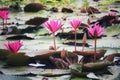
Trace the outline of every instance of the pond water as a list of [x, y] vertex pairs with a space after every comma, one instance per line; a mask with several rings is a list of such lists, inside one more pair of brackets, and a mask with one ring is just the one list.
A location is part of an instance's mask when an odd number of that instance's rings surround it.
[[[62, 12], [56, 13], [52, 13], [49, 11], [41, 11], [37, 13], [28, 13], [20, 12], [16, 13], [11, 12], [9, 18], [8, 23], [15, 23], [11, 25], [7, 25], [7, 27], [13, 26], [17, 26], [17, 28], [22, 29], [27, 27], [30, 25], [24, 25], [26, 23], [24, 22], [32, 18], [37, 17], [48, 17], [49, 15], [49, 19], [57, 19], [61, 20], [62, 17], [67, 17], [67, 19], [63, 26], [65, 32], [67, 32], [73, 29], [70, 25], [70, 23], [69, 25], [70, 20], [74, 19], [78, 18], [76, 19], [81, 19], [83, 23], [87, 23], [87, 19], [90, 17], [86, 15], [88, 14], [84, 14], [80, 13], [79, 14], [78, 16], [78, 12], [75, 12], [71, 14], [65, 13], [60, 13]], [[26, 34], [27, 35], [35, 38], [35, 40], [22, 40], [22, 41], [24, 44], [22, 49], [20, 50], [25, 50], [25, 49], [29, 51], [29, 49], [31, 50], [35, 50], [48, 49], [50, 45], [51, 46], [53, 45], [53, 41], [52, 36], [38, 36], [39, 34], [50, 33], [45, 29], [41, 29], [43, 30], [38, 30], [40, 31], [36, 33]], [[105, 34], [109, 37], [103, 37], [102, 39], [98, 39], [97, 46], [100, 48], [108, 48], [117, 50], [117, 52], [119, 52], [120, 44], [120, 40], [117, 38], [112, 37], [112, 35], [118, 34], [120, 32], [120, 28], [119, 27], [117, 28], [113, 28], [109, 29], [112, 31], [105, 30], [104, 34]], [[58, 38], [57, 39], [57, 46], [61, 49], [65, 48], [66, 49], [71, 51], [75, 48], [73, 46], [69, 46], [61, 44], [66, 40], [62, 40]], [[3, 44], [6, 42], [7, 42], [6, 37], [7, 37], [12, 35], [3, 35], [2, 37], [2, 34], [0, 40], [1, 46], [0, 44], [1, 48], [3, 48]], [[108, 14], [108, 12], [104, 12], [106, 13], [96, 14], [94, 15], [98, 17], [97, 18], [93, 18], [90, 20], [96, 20], [96, 19]], [[93, 45], [94, 41], [92, 40], [87, 40], [87, 44], [88, 43], [91, 45]], [[24, 24], [22, 25], [16, 25], [17, 23], [22, 24]], [[80, 40], [76, 41], [80, 43], [82, 41]], [[78, 46], [78, 50], [81, 50], [80, 46], [79, 48]], [[2, 28], [2, 24], [1, 26], [0, 28]], [[93, 46], [90, 47], [93, 48]], [[105, 44], [102, 44], [103, 43]]]
[[[87, 19], [90, 17], [86, 15], [88, 14], [77, 13], [80, 11], [77, 11], [71, 14], [66, 13], [64, 14], [60, 12], [56, 13], [52, 13], [49, 11], [44, 11], [45, 10], [35, 13], [16, 12], [16, 13], [11, 12], [9, 18], [8, 23], [13, 23], [13, 22], [15, 23], [11, 25], [7, 25], [7, 27], [13, 26], [15, 25], [16, 27], [16, 23], [23, 24], [21, 25], [17, 25], [17, 28], [22, 29], [27, 27], [30, 25], [24, 25], [25, 21], [29, 20], [30, 18], [39, 17], [48, 17], [49, 15], [49, 19], [57, 19], [61, 20], [62, 17], [67, 17], [67, 19], [63, 26], [64, 27], [66, 32], [72, 30], [71, 25], [70, 27], [69, 21], [76, 18], [79, 19], [81, 19], [83, 23], [87, 23]], [[53, 40], [52, 36], [38, 36], [39, 34], [48, 33], [49, 33], [45, 28], [43, 30], [42, 28], [39, 32], [35, 33], [25, 34], [27, 35], [36, 38], [33, 40], [20, 40], [23, 42], [23, 46], [22, 47], [19, 51], [20, 52], [24, 52], [29, 56], [34, 56], [40, 54], [42, 54], [49, 51], [49, 47], [52, 46], [53, 46]], [[120, 38], [112, 37], [112, 35], [117, 34], [120, 32], [120, 25], [117, 26], [119, 26], [118, 29], [110, 28], [113, 30], [110, 32], [106, 30], [105, 31], [104, 35], [105, 34], [108, 36], [106, 37], [102, 37], [102, 38], [97, 40], [97, 49], [103, 49], [107, 50], [106, 55], [114, 53], [120, 53]], [[74, 51], [74, 46], [70, 46], [62, 44], [65, 40], [61, 39], [60, 40], [57, 36], [56, 40], [57, 46], [58, 48], [59, 46], [58, 50], [66, 49], [66, 50], [70, 51]], [[0, 35], [0, 48], [1, 48], [5, 49], [4, 44], [9, 41], [5, 39], [8, 37], [13, 35]], [[108, 11], [106, 11], [100, 14], [95, 14], [96, 17], [92, 18], [91, 17], [91, 21], [93, 21], [103, 16], [108, 14]], [[88, 48], [85, 48], [85, 50], [93, 50], [94, 46], [94, 40], [87, 40], [87, 43], [91, 45], [93, 45]], [[31, 77], [31, 79], [36, 80], [40, 80], [41, 76], [36, 76], [38, 77]], [[63, 80], [64, 76], [59, 79], [58, 78], [50, 79], [51, 80]], [[78, 46], [77, 45], [77, 50], [81, 51], [82, 49], [82, 47]], [[69, 77], [71, 76], [66, 76], [64, 80], [69, 80]], [[83, 41], [81, 40], [77, 40], [77, 42], [81, 43]], [[0, 25], [1, 30], [2, 29], [2, 25]], [[97, 4], [95, 3], [94, 3], [95, 5]], [[34, 69], [34, 70], [38, 71], [35, 69]], [[40, 69], [41, 73], [43, 70], [41, 71]], [[77, 0], [80, 1], [82, 0]], [[76, 4], [78, 4], [77, 2]], [[0, 22], [2, 22], [1, 20]], [[33, 26], [32, 24], [31, 26]], [[102, 9], [101, 10], [102, 12]], [[67, 28], [68, 27], [70, 28]]]

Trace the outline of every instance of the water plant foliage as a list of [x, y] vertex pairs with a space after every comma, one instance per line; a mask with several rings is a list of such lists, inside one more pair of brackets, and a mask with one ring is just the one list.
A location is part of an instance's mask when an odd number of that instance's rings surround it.
[[106, 6], [111, 4], [117, 1], [120, 1], [118, 0], [104, 0], [106, 1], [101, 1], [98, 5], [102, 6]]

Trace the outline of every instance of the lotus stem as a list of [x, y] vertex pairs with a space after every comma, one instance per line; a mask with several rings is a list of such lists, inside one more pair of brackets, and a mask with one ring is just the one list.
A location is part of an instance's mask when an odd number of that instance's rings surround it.
[[65, 58], [69, 65], [72, 64], [72, 63], [68, 57]]
[[62, 28], [61, 27], [62, 33], [64, 32]]
[[75, 34], [74, 32], [75, 37], [75, 41], [74, 39], [75, 45], [75, 52], [76, 50], [76, 28], [75, 30]]
[[3, 31], [5, 26], [4, 23], [4, 18], [3, 20]]
[[97, 37], [95, 35], [95, 40], [94, 49], [95, 53], [94, 54], [94, 61], [96, 61], [96, 49]]
[[3, 18], [3, 29], [5, 29], [7, 24], [7, 18], [5, 21]]
[[54, 45], [54, 49], [56, 52], [56, 42], [55, 33], [53, 33]]
[[7, 19], [6, 18], [5, 27], [6, 28], [7, 23]]
[[85, 43], [82, 43], [82, 51], [84, 51]]

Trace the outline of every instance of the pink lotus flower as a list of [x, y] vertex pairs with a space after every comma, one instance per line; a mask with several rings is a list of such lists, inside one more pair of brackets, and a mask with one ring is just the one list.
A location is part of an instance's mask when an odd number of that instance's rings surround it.
[[114, 12], [110, 12], [109, 15], [110, 16], [116, 16]]
[[45, 22], [45, 26], [53, 33], [54, 33], [60, 29], [63, 25], [64, 24], [60, 21], [55, 20], [52, 20]]
[[95, 23], [94, 27], [90, 26], [88, 29], [89, 33], [93, 36], [95, 37], [99, 37], [103, 34], [103, 30], [104, 30], [100, 25], [96, 25]]
[[17, 53], [19, 49], [20, 49], [22, 45], [21, 41], [16, 41], [14, 42], [9, 42], [5, 44], [4, 45], [6, 49], [7, 50], [8, 50], [14, 53]]
[[[3, 22], [3, 29], [5, 28], [5, 24], [4, 26], [5, 22], [7, 25], [7, 20], [9, 15], [9, 11], [7, 10], [1, 10], [0, 13], [0, 17], [2, 18]], [[6, 22], [3, 21], [6, 20]]]
[[94, 57], [94, 61], [96, 61], [96, 49], [97, 37], [101, 36], [103, 34], [103, 30], [104, 30], [100, 25], [96, 25], [96, 24], [92, 27], [91, 25], [88, 29], [89, 33], [93, 36], [95, 41], [94, 46], [94, 50], [95, 52]]
[[83, 21], [79, 20], [73, 19], [75, 20], [70, 21], [71, 26], [76, 30], [81, 24], [81, 22]]
[[70, 21], [71, 26], [75, 29], [75, 52], [76, 50], [76, 33], [77, 29], [81, 24], [81, 22], [83, 21], [79, 20], [73, 19], [75, 20]]
[[63, 25], [64, 24], [60, 21], [55, 20], [52, 20], [45, 22], [45, 27], [46, 25], [47, 29], [51, 31], [53, 35], [54, 39], [54, 48], [56, 51], [56, 47], [55, 36], [55, 32], [59, 30]]
[[7, 10], [1, 10], [0, 13], [0, 17], [3, 19], [8, 19], [9, 13], [9, 11]]

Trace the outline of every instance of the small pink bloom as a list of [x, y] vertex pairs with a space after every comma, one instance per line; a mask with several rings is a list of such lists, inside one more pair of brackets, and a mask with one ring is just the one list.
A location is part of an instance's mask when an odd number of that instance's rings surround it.
[[103, 34], [103, 30], [104, 30], [100, 25], [96, 25], [95, 23], [94, 27], [90, 26], [88, 29], [89, 33], [93, 36], [99, 37], [100, 36]]
[[81, 24], [81, 22], [83, 21], [79, 20], [73, 19], [75, 20], [70, 21], [71, 26], [76, 30]]
[[1, 10], [0, 13], [0, 17], [3, 19], [8, 19], [9, 13], [9, 11], [7, 10]]
[[114, 12], [110, 12], [109, 15], [110, 16], [115, 16], [115, 13]]
[[17, 53], [19, 49], [20, 49], [22, 45], [21, 41], [17, 41], [13, 42], [9, 42], [5, 44], [4, 43], [6, 50], [12, 51], [13, 53]]
[[56, 45], [55, 36], [55, 32], [59, 30], [63, 25], [64, 24], [60, 21], [55, 20], [52, 20], [48, 21], [44, 23], [47, 28], [52, 32], [54, 41], [54, 48], [56, 51]]
[[94, 56], [94, 61], [96, 61], [96, 49], [97, 37], [101, 36], [103, 34], [103, 30], [105, 30], [99, 25], [96, 24], [92, 27], [91, 25], [88, 29], [89, 33], [93, 36], [95, 41], [94, 48], [95, 51]]
[[70, 22], [71, 26], [74, 28], [75, 32], [75, 41], [74, 39], [75, 43], [75, 52], [76, 50], [76, 29], [80, 26], [82, 21], [80, 20], [75, 19], [71, 21]]
[[60, 29], [63, 25], [64, 24], [60, 21], [55, 20], [52, 20], [45, 22], [45, 26], [53, 33], [54, 33]]

